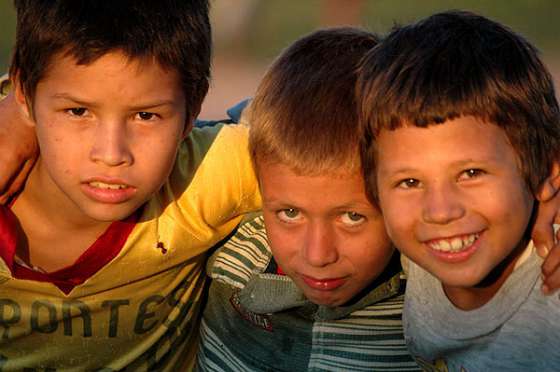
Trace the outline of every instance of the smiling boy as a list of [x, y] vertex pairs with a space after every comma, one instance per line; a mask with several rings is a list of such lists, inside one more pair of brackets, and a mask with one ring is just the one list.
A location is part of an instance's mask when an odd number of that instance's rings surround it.
[[[207, 250], [239, 224], [241, 213], [257, 208], [260, 200], [247, 149], [247, 128], [220, 126], [191, 129], [208, 87], [210, 60], [210, 28], [206, 1], [57, 1], [23, 0], [15, 2], [18, 18], [16, 47], [10, 73], [19, 107], [35, 128], [41, 153], [23, 189], [8, 207], [0, 206], [0, 363], [3, 370], [45, 369], [84, 370], [189, 370], [193, 368], [205, 275], [203, 271]], [[212, 187], [219, 179], [221, 187]]]
[[551, 78], [532, 45], [500, 24], [467, 12], [448, 12], [432, 16], [415, 24], [395, 29], [364, 61], [360, 77], [362, 113], [369, 135], [365, 153], [368, 184], [379, 200], [389, 235], [399, 250], [409, 259], [408, 282], [403, 319], [408, 347], [415, 358], [427, 369], [456, 371], [493, 370], [555, 370], [560, 364], [560, 353], [557, 347], [560, 301], [558, 296], [544, 296], [541, 291], [540, 268], [542, 261], [537, 255], [529, 236], [537, 200], [548, 200], [558, 191], [560, 175], [559, 158], [550, 154], [560, 154], [560, 115]]

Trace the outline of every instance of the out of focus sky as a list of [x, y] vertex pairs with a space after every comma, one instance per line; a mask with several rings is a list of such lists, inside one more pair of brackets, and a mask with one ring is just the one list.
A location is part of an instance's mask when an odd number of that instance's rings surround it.
[[[543, 59], [554, 75], [557, 91], [560, 87], [560, 5], [556, 0], [346, 0], [210, 0], [214, 43], [213, 76], [211, 89], [203, 107], [201, 118], [215, 119], [224, 117], [226, 109], [245, 97], [251, 96], [267, 66], [279, 52], [297, 38], [321, 27], [340, 25], [358, 25], [383, 35], [395, 24], [406, 24], [440, 11], [450, 9], [470, 10], [501, 22], [523, 35], [541, 50]], [[9, 65], [10, 51], [14, 41], [15, 27], [15, 14], [10, 0], [0, 0], [0, 71], [6, 71]]]

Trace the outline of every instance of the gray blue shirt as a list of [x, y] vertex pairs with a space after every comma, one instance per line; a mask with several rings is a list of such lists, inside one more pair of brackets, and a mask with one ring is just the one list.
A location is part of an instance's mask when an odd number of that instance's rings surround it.
[[538, 257], [531, 243], [529, 247], [530, 253], [526, 260], [517, 267], [490, 301], [481, 307], [473, 310], [466, 311], [456, 308], [445, 295], [441, 282], [416, 264], [409, 262], [408, 273], [408, 280], [403, 317], [406, 341], [410, 351], [422, 367], [428, 370], [449, 371], [560, 371], [560, 299], [558, 293], [547, 297], [542, 294], [540, 288], [542, 284], [540, 277], [542, 260]]

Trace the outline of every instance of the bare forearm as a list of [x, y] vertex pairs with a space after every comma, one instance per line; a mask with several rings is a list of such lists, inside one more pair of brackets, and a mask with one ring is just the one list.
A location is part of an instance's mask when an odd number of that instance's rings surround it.
[[34, 164], [38, 154], [38, 148], [34, 129], [29, 119], [18, 107], [12, 90], [5, 98], [0, 101], [0, 203], [4, 203], [22, 188], [29, 173]]

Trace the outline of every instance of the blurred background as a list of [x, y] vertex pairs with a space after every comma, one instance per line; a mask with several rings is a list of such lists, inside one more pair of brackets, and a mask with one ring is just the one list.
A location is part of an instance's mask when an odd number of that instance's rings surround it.
[[[560, 87], [560, 3], [555, 0], [343, 0], [210, 0], [214, 42], [213, 75], [211, 89], [203, 107], [202, 118], [215, 119], [223, 117], [226, 109], [244, 98], [252, 95], [267, 66], [281, 50], [297, 38], [317, 28], [339, 25], [358, 25], [383, 35], [395, 24], [405, 24], [442, 10], [453, 9], [471, 10], [501, 22], [523, 35], [541, 50], [543, 58], [554, 76], [557, 92]], [[0, 71], [7, 71], [15, 32], [15, 14], [10, 0], [0, 0]]]

